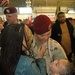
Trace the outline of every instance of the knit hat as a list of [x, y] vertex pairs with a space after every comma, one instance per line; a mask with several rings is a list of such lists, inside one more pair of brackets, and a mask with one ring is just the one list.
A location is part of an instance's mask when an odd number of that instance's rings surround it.
[[5, 14], [10, 14], [17, 13], [17, 9], [14, 7], [13, 6], [5, 8], [4, 13]]
[[52, 23], [49, 17], [45, 15], [41, 15], [37, 16], [34, 20], [33, 25], [33, 31], [37, 34], [42, 34], [49, 31], [52, 24]]

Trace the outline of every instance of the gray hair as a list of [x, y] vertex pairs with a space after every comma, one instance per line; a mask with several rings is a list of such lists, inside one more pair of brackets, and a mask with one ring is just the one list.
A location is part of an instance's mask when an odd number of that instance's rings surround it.
[[73, 72], [74, 68], [73, 64], [68, 61], [66, 65], [65, 64], [65, 68], [60, 71], [60, 75], [71, 75]]

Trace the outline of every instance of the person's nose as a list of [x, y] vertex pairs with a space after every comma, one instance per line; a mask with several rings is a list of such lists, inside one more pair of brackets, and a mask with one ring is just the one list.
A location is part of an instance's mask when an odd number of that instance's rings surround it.
[[45, 35], [45, 39], [48, 40], [49, 38], [48, 34], [46, 37]]
[[6, 17], [7, 20], [10, 18]]

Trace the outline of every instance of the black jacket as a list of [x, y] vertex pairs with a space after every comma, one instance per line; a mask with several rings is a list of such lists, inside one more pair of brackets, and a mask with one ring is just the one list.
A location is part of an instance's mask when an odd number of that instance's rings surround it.
[[[51, 38], [55, 39], [57, 41], [61, 44], [62, 30], [61, 32], [60, 24], [58, 20], [55, 20], [57, 21], [53, 24], [52, 29], [52, 33]], [[75, 43], [75, 38], [73, 36], [73, 32], [74, 28], [73, 27], [69, 21], [70, 20], [66, 19], [67, 26], [70, 34], [71, 42], [71, 46], [74, 53], [75, 53], [75, 45], [74, 47]]]

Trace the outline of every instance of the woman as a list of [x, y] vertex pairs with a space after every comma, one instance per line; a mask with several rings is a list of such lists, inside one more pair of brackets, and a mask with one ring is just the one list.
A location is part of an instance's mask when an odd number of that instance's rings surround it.
[[73, 74], [73, 68], [74, 68], [72, 64], [67, 60], [66, 59], [62, 59], [60, 60], [56, 60], [50, 64], [51, 74], [50, 75], [75, 75], [75, 74]]
[[2, 75], [46, 75], [45, 60], [44, 61], [43, 56], [45, 52], [45, 51], [44, 47], [46, 46], [42, 45], [41, 49], [38, 49], [38, 59], [35, 59], [34, 56], [33, 52], [30, 50], [29, 51], [30, 43], [27, 43], [31, 40], [28, 40], [27, 35], [25, 31], [25, 26], [21, 24], [16, 24], [18, 25], [14, 24], [16, 25], [8, 25], [2, 32], [2, 37], [1, 42], [2, 42], [1, 57], [2, 59], [1, 60], [2, 64], [1, 62], [2, 68]]

